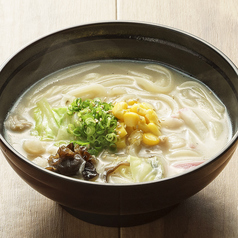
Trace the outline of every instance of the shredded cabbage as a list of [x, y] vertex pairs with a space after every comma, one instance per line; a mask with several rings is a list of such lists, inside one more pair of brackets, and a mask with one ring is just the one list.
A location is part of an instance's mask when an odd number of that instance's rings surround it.
[[157, 157], [149, 158], [141, 158], [133, 156], [130, 156], [130, 166], [132, 177], [134, 182], [142, 182], [158, 180], [162, 178], [163, 174], [163, 170], [162, 166], [159, 162]]
[[35, 126], [34, 130], [31, 131], [31, 134], [35, 136], [40, 136], [41, 140], [54, 140], [57, 136], [61, 125], [63, 120], [64, 115], [67, 111], [67, 108], [59, 110], [53, 110], [52, 108], [46, 99], [43, 99], [36, 103], [37, 107], [34, 110], [34, 114]]
[[[111, 181], [122, 183], [131, 183], [129, 182], [135, 183], [139, 182], [156, 181], [162, 179], [164, 175], [164, 169], [162, 165], [161, 160], [160, 158], [156, 156], [149, 158], [143, 158], [129, 155], [126, 160], [129, 162], [129, 166], [125, 166], [124, 162], [121, 163], [121, 165], [117, 163], [114, 167], [109, 167], [106, 171], [106, 181], [110, 180]], [[110, 179], [108, 178], [110, 175]]]
[[110, 103], [106, 103], [97, 98], [95, 99], [88, 99], [83, 101], [81, 98], [76, 98], [68, 108], [52, 108], [45, 98], [37, 102], [37, 106], [34, 110], [35, 128], [31, 133], [35, 136], [39, 136], [43, 140], [69, 141], [83, 146], [88, 145], [88, 152], [91, 154], [96, 155], [104, 149], [107, 148], [116, 151], [117, 134], [116, 132], [117, 118], [112, 115], [111, 111], [114, 106]]

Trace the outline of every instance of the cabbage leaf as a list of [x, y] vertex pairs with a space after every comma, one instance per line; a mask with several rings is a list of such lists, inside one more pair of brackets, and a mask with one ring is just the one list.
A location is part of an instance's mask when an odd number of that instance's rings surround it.
[[143, 182], [154, 181], [163, 178], [163, 176], [164, 170], [159, 157], [146, 158], [142, 158], [134, 156], [128, 156], [127, 161], [128, 161], [130, 165], [126, 167], [123, 162], [122, 165], [118, 166], [116, 164], [114, 172], [109, 175], [113, 181], [118, 182], [118, 181], [123, 183], [126, 182], [126, 183], [133, 182], [131, 183]]
[[142, 158], [131, 156], [130, 157], [130, 166], [132, 177], [134, 182], [141, 182], [152, 181], [157, 180], [162, 178], [163, 174], [163, 169], [161, 164], [159, 163], [158, 158], [155, 157], [151, 158]]
[[31, 131], [31, 134], [35, 136], [39, 136], [41, 140], [68, 140], [72, 139], [72, 136], [68, 133], [67, 132], [67, 126], [70, 121], [70, 117], [67, 114], [67, 108], [52, 108], [46, 99], [41, 99], [43, 100], [38, 101], [34, 110], [33, 114], [35, 122], [35, 126], [34, 130]]

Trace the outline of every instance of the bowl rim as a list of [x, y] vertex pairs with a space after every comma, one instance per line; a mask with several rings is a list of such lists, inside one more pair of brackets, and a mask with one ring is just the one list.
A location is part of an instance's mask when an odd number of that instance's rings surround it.
[[[238, 129], [231, 138], [223, 148], [211, 158], [199, 165], [193, 168], [179, 174], [168, 177], [163, 178], [159, 180], [153, 181], [133, 183], [121, 183], [123, 184], [115, 183], [103, 183], [84, 180], [79, 179], [71, 177], [50, 171], [36, 164], [21, 154], [15, 149], [11, 146], [9, 142], [4, 137], [2, 133], [0, 135], [0, 140], [4, 146], [14, 154], [25, 163], [30, 165], [46, 174], [63, 180], [67, 180], [76, 183], [82, 183], [87, 184], [93, 186], [110, 186], [117, 187], [140, 186], [150, 184], [161, 183], [164, 181], [169, 181], [178, 178], [186, 176], [199, 170], [209, 164], [213, 163], [226, 153], [238, 140]], [[166, 25], [149, 22], [139, 21], [123, 21], [115, 20], [113, 21], [106, 21], [92, 22], [75, 25], [56, 30], [50, 33], [40, 36], [29, 42], [22, 47], [16, 52], [11, 55], [0, 64], [0, 72], [13, 58], [19, 54], [24, 50], [34, 44], [44, 39], [65, 31], [71, 30], [84, 27], [111, 24], [131, 24], [147, 26], [152, 26], [161, 28], [180, 33], [196, 40], [204, 44], [220, 55], [229, 65], [233, 70], [236, 74], [238, 79], [238, 69], [236, 66], [223, 52], [213, 45], [205, 40], [195, 35], [180, 29]]]

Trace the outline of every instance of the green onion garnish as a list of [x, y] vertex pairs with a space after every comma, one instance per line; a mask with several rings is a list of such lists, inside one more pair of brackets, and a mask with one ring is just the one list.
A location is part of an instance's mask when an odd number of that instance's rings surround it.
[[99, 98], [93, 99], [88, 99], [83, 101], [81, 98], [76, 98], [68, 108], [67, 114], [74, 117], [73, 124], [68, 124], [68, 133], [76, 136], [76, 140], [71, 142], [81, 145], [89, 145], [88, 152], [92, 154], [96, 155], [104, 149], [110, 149], [115, 151], [116, 147], [117, 138], [117, 134], [115, 130], [117, 126], [117, 119], [111, 112], [113, 105], [110, 103], [102, 102]]

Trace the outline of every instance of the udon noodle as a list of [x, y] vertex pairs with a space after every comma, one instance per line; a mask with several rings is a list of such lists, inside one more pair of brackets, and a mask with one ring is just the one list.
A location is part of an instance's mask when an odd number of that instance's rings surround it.
[[[229, 117], [225, 107], [209, 88], [200, 82], [168, 67], [152, 63], [117, 61], [108, 62], [104, 61], [84, 64], [65, 69], [48, 76], [28, 90], [16, 103], [10, 112], [6, 120], [6, 135], [8, 140], [16, 150], [38, 165], [44, 168], [49, 167], [49, 157], [56, 154], [60, 146], [72, 142], [72, 138], [65, 134], [69, 128], [65, 124], [65, 131], [58, 133], [58, 127], [54, 129], [57, 135], [52, 139], [43, 138], [34, 133], [36, 126], [36, 121], [34, 117], [34, 111], [38, 102], [45, 99], [52, 108], [68, 108], [77, 97], [82, 100], [99, 98], [102, 102], [111, 103], [115, 108], [109, 111], [117, 118], [117, 148], [113, 152], [105, 148], [94, 157], [93, 163], [98, 175], [91, 179], [93, 182], [125, 183], [143, 182], [157, 180], [186, 172], [214, 157], [225, 145], [229, 139], [231, 131]], [[82, 167], [72, 177], [82, 179]], [[148, 117], [148, 112], [155, 113], [156, 122]], [[127, 124], [125, 113], [127, 113], [129, 122], [139, 124]], [[156, 143], [149, 141], [152, 135]], [[150, 134], [149, 140], [145, 135]], [[117, 105], [123, 105], [122, 109]], [[140, 120], [144, 120], [143, 125]], [[123, 145], [118, 143], [123, 141]]]

